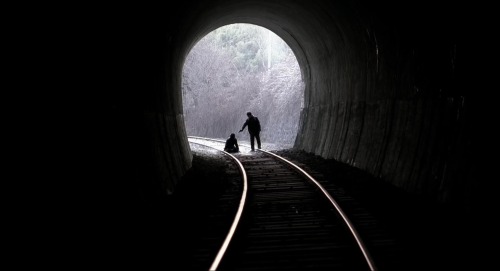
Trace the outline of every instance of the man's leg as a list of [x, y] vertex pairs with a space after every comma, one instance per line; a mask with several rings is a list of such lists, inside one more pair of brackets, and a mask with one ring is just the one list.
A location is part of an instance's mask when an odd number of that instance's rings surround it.
[[255, 133], [255, 137], [257, 141], [258, 150], [259, 149], [261, 149], [261, 146], [260, 135], [258, 132], [256, 135]]
[[254, 151], [254, 141], [255, 135], [251, 133], [250, 134], [250, 140], [251, 146], [251, 150]]

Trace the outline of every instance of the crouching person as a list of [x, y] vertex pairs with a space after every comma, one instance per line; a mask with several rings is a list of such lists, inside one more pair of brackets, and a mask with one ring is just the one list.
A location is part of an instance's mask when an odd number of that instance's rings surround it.
[[237, 141], [237, 140], [234, 133], [231, 133], [230, 137], [226, 140], [226, 145], [225, 143], [224, 151], [231, 153], [239, 152], [239, 147]]

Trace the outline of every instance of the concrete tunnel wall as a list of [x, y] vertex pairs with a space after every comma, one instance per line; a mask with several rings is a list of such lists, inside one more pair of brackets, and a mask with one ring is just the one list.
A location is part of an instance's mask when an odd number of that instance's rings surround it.
[[135, 169], [133, 185], [138, 184], [144, 188], [144, 195], [158, 195], [175, 192], [175, 186], [190, 167], [192, 158], [184, 129], [181, 95], [181, 77], [184, 58], [197, 41], [214, 29], [232, 23], [252, 23], [272, 30], [287, 42], [297, 56], [305, 83], [305, 101], [295, 147], [302, 150], [350, 164], [366, 171], [409, 192], [470, 209], [477, 196], [474, 190], [476, 179], [474, 175], [476, 168], [473, 130], [476, 126], [479, 93], [463, 75], [468, 71], [465, 64], [470, 56], [462, 42], [463, 33], [459, 7], [440, 2], [414, 2], [330, 1], [315, 0], [301, 1], [231, 1], [227, 0], [179, 2], [175, 10], [124, 8], [135, 16], [117, 12], [110, 24], [114, 26], [113, 46], [123, 42], [127, 45], [116, 53], [116, 59], [120, 59], [123, 52], [132, 53], [132, 59], [119, 61], [119, 78], [127, 78], [120, 91], [110, 93], [113, 120], [117, 127], [132, 125], [132, 133], [123, 136], [119, 128], [113, 130], [118, 141], [134, 146], [133, 159], [131, 154], [124, 154], [117, 145], [118, 161], [128, 160], [126, 164]]

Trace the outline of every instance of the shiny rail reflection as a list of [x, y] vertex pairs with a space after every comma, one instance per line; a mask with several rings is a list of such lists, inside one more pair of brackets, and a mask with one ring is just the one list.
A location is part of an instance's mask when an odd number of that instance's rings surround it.
[[[293, 163], [282, 157], [273, 153], [263, 150], [259, 149], [258, 151], [265, 153], [278, 159], [284, 162], [289, 165], [296, 170], [305, 177], [319, 189], [322, 193], [328, 200], [335, 209], [342, 219], [351, 233], [357, 244], [368, 266], [371, 271], [376, 271], [377, 269], [373, 259], [368, 250], [361, 237], [348, 217], [335, 200], [322, 185], [306, 172], [302, 169]], [[223, 146], [225, 142], [224, 140], [215, 139], [191, 136], [189, 136], [188, 139], [196, 139], [204, 141], [215, 142], [222, 144], [222, 145], [217, 145], [218, 147]], [[218, 264], [219, 264], [223, 254], [227, 248], [227, 244], [224, 248], [223, 246], [224, 251], [221, 256], [214, 261], [217, 265], [212, 265], [211, 270], [216, 270]], [[247, 187], [246, 178], [245, 174], [245, 190], [244, 194], [246, 195]], [[227, 154], [237, 160], [237, 158], [230, 154], [225, 152]], [[237, 219], [240, 219], [242, 211], [238, 211], [240, 217]], [[250, 148], [250, 147], [243, 144], [239, 144], [245, 147]], [[191, 141], [189, 142], [195, 143], [202, 144], [198, 142]], [[239, 161], [238, 162], [241, 166], [243, 171], [244, 171], [243, 167]], [[231, 237], [234, 232], [234, 230], [231, 234]], [[229, 244], [230, 240], [226, 243]]]
[[[242, 176], [243, 182], [243, 189], [242, 194], [237, 212], [227, 235], [223, 243], [216, 256], [209, 269], [211, 271], [216, 271], [229, 245], [239, 223], [241, 219], [245, 203], [246, 202], [248, 186], [247, 181], [247, 176], [244, 168], [240, 161], [235, 157], [229, 153], [222, 150], [218, 150], [231, 157], [238, 166], [238, 168]], [[213, 148], [216, 148], [199, 142], [189, 142], [192, 143], [202, 145]]]

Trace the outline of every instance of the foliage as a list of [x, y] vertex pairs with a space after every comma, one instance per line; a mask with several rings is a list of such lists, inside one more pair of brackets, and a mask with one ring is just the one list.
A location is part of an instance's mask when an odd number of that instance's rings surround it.
[[[183, 103], [187, 134], [192, 135], [220, 138], [225, 138], [239, 130], [246, 118], [246, 112], [250, 111], [261, 120], [262, 128], [261, 138], [263, 142], [287, 144], [293, 144], [297, 130], [300, 112], [303, 99], [304, 86], [301, 78], [300, 69], [293, 53], [283, 40], [267, 29], [253, 25], [245, 24], [234, 24], [217, 29], [206, 36], [195, 45], [185, 60], [182, 79]], [[248, 135], [246, 133], [237, 135], [244, 140], [248, 140]]]

